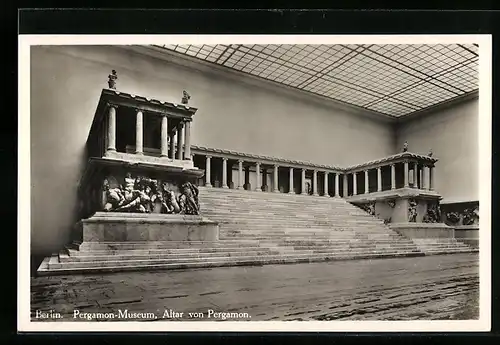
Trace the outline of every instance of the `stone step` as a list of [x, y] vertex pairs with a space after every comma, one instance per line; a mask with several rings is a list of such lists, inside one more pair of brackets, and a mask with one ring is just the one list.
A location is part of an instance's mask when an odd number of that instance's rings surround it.
[[407, 253], [390, 253], [367, 255], [360, 255], [356, 257], [349, 255], [341, 255], [328, 257], [322, 256], [312, 256], [300, 258], [281, 258], [283, 257], [273, 259], [267, 258], [261, 258], [244, 260], [242, 259], [233, 262], [227, 261], [212, 261], [194, 262], [169, 264], [169, 263], [152, 264], [148, 263], [134, 264], [126, 263], [129, 265], [121, 266], [117, 266], [99, 267], [95, 266], [90, 263], [86, 266], [79, 268], [73, 268], [65, 266], [42, 269], [38, 271], [38, 275], [52, 274], [78, 274], [76, 273], [87, 274], [101, 272], [128, 271], [147, 270], [147, 271], [158, 270], [187, 269], [215, 267], [238, 266], [251, 266], [269, 264], [287, 264], [328, 261], [360, 259], [374, 259], [415, 256], [423, 256], [423, 253], [417, 253], [409, 252]]
[[224, 252], [206, 253], [171, 253], [149, 254], [126, 254], [104, 255], [80, 255], [75, 257], [62, 253], [59, 256], [59, 263], [88, 262], [99, 262], [118, 261], [155, 260], [172, 260], [174, 261], [183, 259], [191, 261], [198, 260], [225, 259], [243, 257], [276, 256], [288, 256], [320, 255], [331, 256], [348, 254], [359, 255], [364, 255], [381, 253], [412, 252], [419, 252], [414, 248], [405, 247], [397, 248], [390, 248], [347, 248], [335, 250], [329, 249], [303, 249], [299, 250], [291, 248], [287, 248], [287, 250], [283, 251], [276, 249], [269, 248], [266, 250], [262, 249], [257, 251]]
[[[385, 256], [421, 255], [419, 253], [411, 252], [389, 251], [382, 253], [374, 253], [363, 251], [365, 252], [351, 252], [343, 254], [333, 254], [329, 255], [319, 254], [299, 254], [293, 253], [289, 254], [275, 255], [246, 256], [236, 257], [219, 257], [215, 262], [231, 264], [235, 264], [239, 262], [253, 262], [261, 264], [266, 264], [290, 261], [295, 262], [302, 260], [313, 261], [320, 260], [318, 261], [345, 259], [366, 258]], [[75, 269], [88, 267], [101, 268], [108, 268], [112, 267], [117, 268], [129, 266], [138, 266], [151, 267], [157, 265], [182, 264], [189, 265], [193, 263], [192, 259], [181, 258], [177, 259], [169, 258], [167, 259], [126, 260], [86, 261], [49, 263], [49, 270], [66, 268], [67, 269]]]
[[356, 235], [363, 236], [363, 235], [384, 237], [392, 239], [401, 238], [384, 232], [366, 231], [362, 233], [358, 233], [354, 231], [350, 231], [335, 229], [303, 229], [299, 228], [292, 230], [289, 229], [285, 230], [263, 229], [246, 229], [221, 227], [220, 231], [220, 235], [229, 236], [236, 236], [240, 235], [245, 236], [255, 236], [253, 235], [262, 236], [262, 235], [269, 236], [283, 236], [287, 235], [294, 236], [328, 236], [337, 237], [346, 236], [346, 234], [351, 234], [351, 237]]
[[166, 249], [189, 248], [197, 248], [226, 247], [233, 247], [237, 248], [244, 247], [252, 247], [258, 245], [260, 242], [250, 239], [230, 239], [223, 241], [155, 241], [133, 242], [86, 242], [83, 244], [76, 243], [67, 247], [79, 250], [100, 250], [119, 249], [123, 250], [138, 249]]

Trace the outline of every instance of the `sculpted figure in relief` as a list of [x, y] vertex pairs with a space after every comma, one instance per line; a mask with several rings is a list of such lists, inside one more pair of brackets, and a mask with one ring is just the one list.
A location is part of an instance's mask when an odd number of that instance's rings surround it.
[[417, 212], [416, 208], [417, 206], [417, 202], [413, 199], [409, 201], [408, 216], [408, 221], [411, 222], [416, 222]]
[[141, 176], [134, 178], [128, 172], [124, 178], [124, 185], [117, 188], [111, 188], [108, 180], [104, 180], [105, 199], [103, 211], [131, 212], [150, 213], [154, 212], [159, 213], [174, 214], [179, 213], [184, 214], [195, 215], [199, 214], [198, 190], [196, 186], [189, 182], [183, 183], [180, 188], [180, 194], [177, 196], [175, 192], [169, 189], [169, 185], [165, 181], [160, 188], [157, 180]]
[[179, 198], [180, 213], [184, 214], [195, 215], [199, 215], [199, 209], [198, 194], [199, 192], [196, 186], [189, 182], [185, 182], [181, 187], [181, 194]]

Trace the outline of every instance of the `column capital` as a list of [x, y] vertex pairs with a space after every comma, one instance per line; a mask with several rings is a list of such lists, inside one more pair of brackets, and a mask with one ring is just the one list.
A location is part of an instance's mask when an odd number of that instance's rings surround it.
[[354, 175], [357, 175], [358, 172], [356, 171], [351, 173]]
[[140, 113], [144, 113], [144, 110], [140, 108], [135, 108], [133, 109], [137, 112], [135, 113], [139, 113], [140, 111]]
[[376, 168], [378, 171], [381, 171], [382, 167], [380, 166]]
[[117, 109], [119, 106], [117, 104], [109, 102], [106, 102], [106, 105], [108, 108], [112, 108]]
[[281, 166], [278, 164], [274, 164], [274, 166], [273, 164], [274, 168], [278, 168]]
[[328, 175], [330, 172], [328, 171], [324, 171], [324, 174]]
[[222, 157], [222, 160], [227, 162], [228, 160], [228, 158], [226, 157]]
[[305, 168], [301, 168], [302, 172], [304, 172], [308, 169]]
[[245, 160], [239, 159], [238, 158], [238, 163], [243, 163], [244, 161]]

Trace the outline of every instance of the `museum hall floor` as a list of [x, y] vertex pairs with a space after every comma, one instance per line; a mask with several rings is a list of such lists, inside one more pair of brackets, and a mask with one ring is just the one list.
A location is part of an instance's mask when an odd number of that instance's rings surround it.
[[[123, 272], [95, 275], [78, 275], [31, 277], [31, 299], [32, 321], [46, 321], [35, 318], [35, 310], [59, 312], [63, 318], [56, 321], [86, 321], [86, 319], [74, 318], [74, 309], [84, 313], [116, 313], [120, 310], [136, 313], [155, 313], [155, 321], [219, 320], [212, 317], [208, 319], [208, 310], [230, 313], [240, 313], [239, 321], [248, 320], [264, 321], [269, 320], [419, 320], [477, 319], [479, 315], [479, 261], [477, 253], [468, 253], [405, 258], [342, 261], [281, 265], [269, 265], [249, 267], [223, 267], [172, 271], [140, 272]], [[204, 312], [204, 318], [189, 318], [188, 312]], [[180, 318], [169, 318], [171, 311], [185, 314]], [[250, 318], [240, 317], [247, 312]]]

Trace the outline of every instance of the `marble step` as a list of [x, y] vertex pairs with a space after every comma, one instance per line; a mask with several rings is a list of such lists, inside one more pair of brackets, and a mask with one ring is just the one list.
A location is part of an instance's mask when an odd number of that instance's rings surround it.
[[292, 229], [243, 229], [236, 227], [232, 228], [226, 227], [220, 227], [220, 235], [231, 236], [244, 235], [242, 236], [253, 235], [284, 236], [284, 235], [295, 236], [313, 236], [317, 235], [339, 237], [346, 236], [346, 234], [351, 234], [351, 237], [356, 235], [361, 236], [365, 235], [370, 236], [384, 237], [390, 239], [401, 238], [384, 232], [368, 231], [360, 233], [352, 231], [336, 229], [305, 229], [299, 228], [291, 230]]
[[375, 248], [367, 248], [363, 249], [357, 248], [346, 248], [337, 250], [325, 249], [291, 250], [281, 251], [268, 249], [264, 250], [248, 252], [232, 252], [202, 253], [155, 254], [127, 254], [105, 255], [82, 255], [74, 257], [63, 253], [59, 254], [59, 263], [88, 262], [97, 262], [141, 260], [172, 260], [170, 261], [187, 260], [191, 261], [196, 260], [227, 259], [232, 258], [236, 260], [240, 257], [278, 256], [293, 256], [315, 255], [317, 254], [329, 256], [353, 254], [351, 255], [363, 255], [384, 253], [411, 252], [419, 253], [419, 251], [413, 248], [408, 248], [387, 248], [383, 249]]
[[[390, 251], [384, 252], [383, 254], [375, 252], [359, 251], [361, 252], [335, 253], [329, 255], [325, 254], [293, 253], [280, 255], [279, 254], [252, 256], [230, 257], [220, 257], [212, 261], [223, 262], [229, 264], [233, 264], [242, 261], [258, 262], [262, 264], [270, 262], [284, 262], [288, 260], [296, 261], [301, 259], [312, 260], [334, 260], [340, 258], [357, 258], [361, 257], [366, 258], [381, 256], [400, 255], [420, 255], [421, 253], [410, 252]], [[156, 265], [181, 264], [193, 264], [192, 258], [170, 258], [168, 259], [155, 259], [133, 260], [124, 260], [86, 261], [49, 263], [49, 269], [55, 269], [66, 268], [70, 269], [83, 268], [90, 266], [99, 267], [120, 267], [133, 265], [146, 266], [150, 267]], [[199, 260], [205, 261], [200, 258]]]
[[38, 272], [39, 275], [70, 274], [82, 273], [81, 274], [104, 272], [127, 271], [147, 270], [146, 271], [159, 270], [186, 269], [216, 267], [239, 266], [250, 266], [270, 264], [287, 264], [328, 261], [362, 259], [376, 259], [400, 257], [423, 256], [421, 253], [407, 252], [409, 253], [387, 253], [381, 254], [361, 255], [354, 257], [351, 255], [341, 255], [326, 257], [321, 255], [296, 258], [292, 256], [287, 258], [282, 257], [272, 258], [260, 257], [258, 258], [234, 261], [210, 261], [179, 263], [165, 263], [153, 264], [146, 262], [132, 264], [129, 262], [122, 266], [111, 266], [103, 267], [96, 266], [89, 262], [79, 268], [73, 268], [64, 266], [47, 268], [43, 264]]
[[152, 256], [163, 255], [167, 256], [172, 255], [176, 256], [181, 255], [193, 255], [197, 256], [212, 255], [230, 255], [234, 252], [236, 256], [239, 253], [253, 253], [258, 252], [262, 254], [272, 251], [312, 251], [320, 253], [325, 252], [335, 252], [358, 249], [360, 250], [369, 249], [382, 249], [387, 248], [400, 250], [405, 249], [418, 250], [410, 244], [392, 244], [370, 245], [362, 243], [357, 244], [347, 243], [342, 244], [326, 245], [294, 246], [285, 246], [273, 245], [253, 247], [237, 248], [226, 248], [172, 249], [167, 250], [163, 249], [147, 250], [136, 249], [126, 250], [98, 250], [80, 251], [72, 249], [66, 250], [65, 254], [71, 258], [95, 256], [96, 257], [105, 256], [109, 257], [128, 256]]
[[201, 248], [224, 247], [232, 247], [236, 248], [245, 247], [252, 247], [258, 245], [260, 242], [250, 239], [230, 239], [223, 241], [153, 241], [131, 242], [96, 242], [74, 243], [66, 247], [79, 250], [97, 250], [101, 249], [105, 250], [114, 249], [118, 250], [119, 249], [167, 249], [190, 248]]

